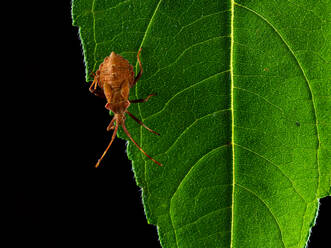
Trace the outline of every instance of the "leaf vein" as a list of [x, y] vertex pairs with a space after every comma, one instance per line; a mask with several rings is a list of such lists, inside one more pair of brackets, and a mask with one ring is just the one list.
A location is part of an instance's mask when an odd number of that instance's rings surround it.
[[273, 162], [262, 155], [252, 150], [247, 147], [243, 146], [244, 145], [234, 144], [239, 147], [240, 147], [245, 150], [250, 152], [250, 153], [254, 154], [259, 157], [263, 159], [272, 165], [277, 169], [278, 169], [283, 176], [290, 182], [291, 186], [296, 194], [303, 200], [306, 205], [307, 203], [307, 202], [302, 195], [298, 192], [294, 186], [294, 182], [281, 170], [279, 166], [274, 163]]
[[185, 179], [191, 172], [193, 168], [207, 156], [212, 153], [217, 151], [222, 148], [229, 146], [229, 144], [224, 144], [209, 151], [200, 158], [191, 166], [189, 170], [185, 175], [180, 181], [177, 188], [176, 189], [172, 195], [170, 199], [170, 204], [173, 199], [174, 195], [176, 194], [182, 183]]
[[150, 115], [143, 119], [144, 120], [146, 120], [159, 114], [163, 112], [173, 99], [182, 93], [204, 82], [212, 78], [227, 72], [229, 72], [229, 70], [226, 70], [212, 75], [193, 84], [179, 91], [170, 98], [168, 100], [164, 105], [162, 109], [159, 111]]
[[187, 51], [195, 47], [216, 39], [223, 38], [230, 38], [230, 36], [217, 36], [210, 38], [200, 42], [195, 43], [184, 49], [180, 55], [171, 63], [170, 63], [166, 66], [158, 69], [157, 71], [152, 74], [146, 79], [144, 80], [149, 80], [153, 77], [158, 73], [161, 71], [174, 65], [184, 56]]
[[244, 91], [257, 96], [262, 99], [269, 104], [274, 107], [281, 111], [283, 114], [284, 112], [284, 110], [280, 107], [274, 104], [264, 97], [256, 93], [246, 89], [238, 87], [234, 87], [234, 88], [239, 90]]
[[170, 198], [170, 204], [169, 213], [171, 224], [173, 228], [175, 236], [177, 247], [178, 247], [176, 230], [173, 223], [173, 217], [172, 212], [171, 203], [178, 190], [182, 184], [182, 183], [187, 177], [191, 172], [193, 168], [207, 156], [212, 153], [218, 151], [218, 150], [227, 146], [228, 146], [228, 144], [224, 144], [209, 151], [200, 158], [193, 164], [185, 175], [180, 181], [176, 189]]
[[181, 28], [178, 32], [174, 37], [174, 40], [185, 28], [195, 24], [196, 23], [206, 18], [219, 14], [231, 11], [229, 10], [224, 10], [222, 11], [218, 11], [214, 13], [207, 15], [203, 15], [190, 23], [183, 26]]
[[273, 212], [272, 212], [270, 208], [264, 200], [253, 191], [244, 186], [237, 183], [235, 184], [240, 187], [257, 198], [257, 199], [261, 201], [266, 208], [268, 210], [275, 221], [276, 224], [279, 230], [283, 247], [285, 248], [286, 247], [284, 242], [282, 233], [279, 222], [278, 221], [276, 217]]
[[320, 172], [319, 156], [320, 146], [320, 140], [318, 126], [318, 122], [315, 103], [314, 96], [310, 83], [306, 74], [299, 60], [294, 52], [282, 35], [275, 26], [262, 15], [258, 13], [254, 10], [249, 8], [246, 6], [239, 4], [235, 2], [237, 6], [247, 10], [261, 18], [261, 19], [271, 27], [280, 38], [295, 60], [297, 64], [300, 69], [309, 89], [311, 96], [313, 111], [315, 119], [315, 123], [317, 136], [317, 149], [316, 156], [317, 164], [317, 168], [319, 176], [318, 185], [316, 194], [318, 193], [320, 182], [320, 177], [321, 179]]
[[172, 149], [183, 135], [192, 127], [199, 121], [203, 119], [208, 117], [217, 113], [228, 111], [230, 111], [230, 109], [221, 109], [223, 110], [219, 110], [212, 113], [210, 113], [197, 119], [184, 129], [181, 133], [176, 139], [173, 143], [165, 152], [155, 155], [155, 156], [159, 155], [166, 154]]
[[97, 48], [96, 33], [96, 21], [94, 7], [95, 9], [95, 4], [96, 0], [93, 0], [91, 10], [92, 15], [93, 19], [93, 39], [95, 44], [94, 47], [93, 55], [94, 61], [93, 70], [91, 71], [95, 71], [95, 67], [97, 62], [96, 61], [96, 52]]
[[[184, 224], [184, 225], [179, 227], [179, 228], [176, 229], [179, 230], [180, 230], [187, 226], [196, 224], [198, 221], [215, 213], [221, 211], [231, 208], [231, 206], [226, 206], [228, 207], [224, 207], [217, 209], [216, 209], [207, 213], [203, 215], [198, 217], [197, 219], [192, 222]], [[231, 183], [230, 185], [232, 185]]]

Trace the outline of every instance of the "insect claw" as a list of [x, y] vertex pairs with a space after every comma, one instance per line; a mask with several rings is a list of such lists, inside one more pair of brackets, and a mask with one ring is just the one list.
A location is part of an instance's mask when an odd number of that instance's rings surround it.
[[96, 162], [95, 168], [98, 168], [100, 164], [101, 160], [102, 159], [98, 159], [97, 164]]

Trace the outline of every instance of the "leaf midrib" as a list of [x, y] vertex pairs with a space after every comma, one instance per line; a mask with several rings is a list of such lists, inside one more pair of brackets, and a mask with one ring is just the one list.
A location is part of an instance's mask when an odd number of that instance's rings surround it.
[[[231, 243], [230, 247], [232, 248], [233, 235], [233, 231], [234, 203], [234, 188], [235, 184], [234, 177], [235, 179], [234, 170], [234, 122], [233, 93], [233, 66], [232, 68], [233, 60], [233, 25], [234, 11], [234, 7], [235, 1], [231, 0], [231, 32], [230, 36], [231, 40], [230, 59], [230, 70], [229, 68], [231, 79], [231, 109], [230, 107], [232, 118], [232, 125], [231, 123], [232, 131], [232, 138], [231, 143], [232, 147], [233, 165], [233, 172], [232, 195], [232, 202], [231, 206], [232, 210], [231, 209], [232, 214], [231, 221]], [[163, 0], [160, 0], [157, 5], [152, 15], [148, 25], [147, 26], [146, 30], [141, 43], [138, 50], [141, 48], [146, 38], [148, 31], [149, 31], [152, 24], [155, 16], [157, 12], [162, 1]], [[178, 243], [177, 239], [176, 230], [174, 227], [173, 222], [171, 216], [170, 209], [169, 212], [172, 227], [175, 235], [176, 247], [178, 247]], [[143, 120], [140, 107], [138, 103], [138, 112], [141, 120], [142, 119]], [[144, 160], [144, 164], [145, 178], [147, 177], [146, 172], [147, 171], [146, 166], [146, 160]], [[140, 146], [142, 142], [142, 127], [140, 127]], [[135, 87], [135, 95], [138, 99], [138, 87]], [[135, 66], [137, 71], [139, 67], [138, 61], [137, 61]], [[221, 147], [219, 147], [215, 149], [219, 149]], [[221, 146], [222, 147], [225, 145]]]
[[[231, 137], [232, 153], [232, 191], [231, 218], [230, 247], [233, 248], [234, 234], [234, 205], [235, 203], [234, 198], [236, 182], [235, 181], [235, 148], [234, 131], [235, 127], [234, 122], [234, 82], [233, 59], [234, 37], [234, 10], [235, 6], [237, 6], [247, 10], [261, 18], [263, 20], [274, 30], [284, 43], [294, 58], [300, 69], [306, 82], [311, 95], [316, 127], [318, 145], [317, 146], [317, 153], [316, 151], [318, 173], [319, 177], [317, 191], [320, 183], [320, 168], [319, 163], [320, 139], [318, 129], [318, 123], [315, 104], [314, 95], [310, 83], [304, 70], [300, 62], [291, 48], [286, 41], [275, 27], [264, 17], [255, 11], [247, 7], [237, 3], [233, 0], [229, 0], [231, 1], [231, 20], [230, 24], [231, 30], [230, 39], [231, 37], [230, 60], [230, 64], [231, 90], [230, 96], [231, 96], [231, 126], [232, 133]], [[163, 0], [159, 0], [148, 24], [140, 45], [139, 49], [142, 47], [153, 23], [155, 15], [156, 15]], [[93, 24], [95, 47], [95, 51], [97, 46], [95, 38], [95, 25], [94, 6], [95, 0], [94, 0], [92, 4]], [[141, 109], [139, 104], [137, 105], [140, 119], [142, 119]], [[140, 127], [140, 145], [141, 145], [143, 136], [142, 135], [142, 127]], [[175, 235], [176, 245], [178, 245], [176, 234], [176, 230], [171, 222]], [[135, 95], [138, 99], [138, 87], [135, 87]], [[146, 160], [144, 160], [145, 174], [146, 179]], [[282, 231], [280, 230], [283, 245], [285, 246], [282, 235]], [[139, 67], [138, 61], [136, 63], [136, 72]], [[94, 51], [94, 60], [96, 54]], [[144, 119], [151, 117], [149, 116]]]
[[231, 248], [233, 247], [234, 215], [234, 202], [235, 180], [235, 166], [234, 139], [234, 93], [233, 95], [234, 87], [234, 79], [233, 64], [233, 60], [234, 38], [234, 0], [231, 0], [231, 20], [230, 24], [231, 32], [230, 36], [231, 36], [230, 58], [230, 67], [231, 93], [230, 91], [231, 99], [231, 107], [230, 105], [231, 111], [231, 128], [232, 132], [231, 136], [232, 156], [232, 194], [231, 213], [231, 217], [230, 246]]

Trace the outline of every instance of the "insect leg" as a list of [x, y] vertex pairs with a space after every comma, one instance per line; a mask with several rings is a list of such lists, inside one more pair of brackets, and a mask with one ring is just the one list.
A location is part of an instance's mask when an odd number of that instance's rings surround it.
[[106, 98], [105, 97], [103, 90], [99, 88], [97, 88], [98, 84], [97, 78], [95, 77], [92, 83], [89, 88], [89, 91], [95, 95], [102, 98]]
[[115, 128], [114, 125], [115, 118], [113, 118], [107, 128], [107, 131], [109, 131]]
[[132, 103], [138, 103], [147, 102], [148, 101], [150, 97], [155, 96], [157, 95], [155, 94], [151, 94], [149, 95], [144, 99], [129, 100], [131, 104]]
[[149, 128], [140, 120], [133, 115], [133, 114], [128, 111], [126, 111], [127, 114], [139, 124], [141, 125], [149, 131], [157, 135], [161, 135], [160, 134]]
[[95, 89], [96, 90], [97, 85], [98, 81], [97, 83], [97, 78], [95, 77], [92, 83], [89, 88], [89, 91], [92, 93], [94, 93]]
[[127, 129], [126, 128], [124, 122], [122, 122], [122, 127], [124, 131], [126, 134], [137, 147], [140, 151], [155, 163], [159, 165], [159, 166], [163, 166], [163, 165], [154, 159], [145, 152], [134, 140], [131, 136]]
[[108, 146], [100, 158], [95, 166], [96, 169], [99, 165], [101, 161], [106, 154], [107, 152], [114, 140], [115, 139], [119, 124], [118, 126], [118, 122], [116, 122], [116, 126], [114, 131], [113, 132], [111, 140]]
[[138, 53], [137, 55], [137, 59], [139, 64], [140, 70], [138, 74], [135, 78], [133, 83], [132, 83], [131, 87], [135, 85], [142, 75], [143, 71], [143, 68], [140, 60], [140, 56], [141, 48], [140, 48]]

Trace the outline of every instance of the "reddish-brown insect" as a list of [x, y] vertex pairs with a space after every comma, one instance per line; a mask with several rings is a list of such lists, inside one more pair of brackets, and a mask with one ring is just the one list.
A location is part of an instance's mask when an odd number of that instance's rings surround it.
[[95, 166], [98, 167], [101, 161], [114, 141], [119, 125], [121, 125], [125, 133], [138, 148], [143, 153], [155, 163], [161, 166], [163, 165], [147, 154], [134, 140], [126, 128], [125, 123], [125, 114], [127, 114], [137, 122], [148, 130], [158, 135], [158, 133], [150, 129], [131, 113], [127, 110], [131, 103], [136, 103], [145, 102], [155, 94], [150, 94], [146, 99], [128, 100], [130, 87], [131, 89], [141, 77], [143, 70], [139, 56], [141, 51], [141, 48], [137, 55], [140, 71], [136, 77], [134, 77], [133, 67], [127, 60], [113, 52], [107, 57], [104, 60], [100, 65], [94, 76], [94, 79], [89, 89], [95, 95], [106, 98], [107, 102], [105, 108], [113, 112], [114, 116], [107, 128], [107, 131], [114, 129], [110, 143]]

